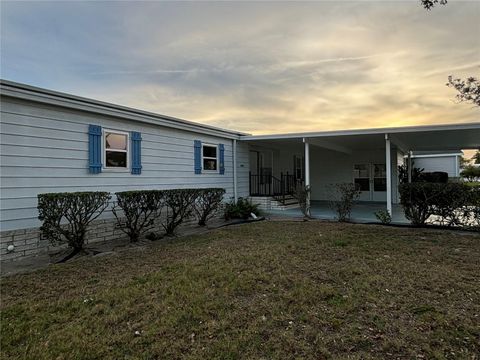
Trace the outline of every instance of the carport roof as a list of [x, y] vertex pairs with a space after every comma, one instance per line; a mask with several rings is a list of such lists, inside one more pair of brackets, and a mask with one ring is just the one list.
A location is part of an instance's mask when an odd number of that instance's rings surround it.
[[349, 150], [369, 148], [383, 148], [385, 144], [385, 135], [389, 136], [393, 144], [405, 151], [411, 150], [422, 151], [455, 150], [480, 148], [480, 122], [474, 123], [401, 127], [350, 130], [315, 132], [268, 135], [258, 135], [242, 136], [241, 140], [253, 142], [263, 145], [277, 146], [281, 143], [297, 143], [304, 140], [314, 145], [335, 150], [335, 148]]

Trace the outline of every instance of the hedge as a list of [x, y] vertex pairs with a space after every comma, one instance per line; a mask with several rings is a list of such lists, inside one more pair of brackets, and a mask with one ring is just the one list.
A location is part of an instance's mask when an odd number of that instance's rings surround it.
[[[405, 217], [414, 225], [420, 226], [432, 221], [444, 226], [480, 226], [479, 214], [480, 210], [480, 188], [476, 187], [471, 187], [463, 183], [438, 183], [416, 182], [418, 183], [402, 184], [399, 186], [400, 198], [405, 213]], [[434, 216], [433, 220], [429, 219]]]

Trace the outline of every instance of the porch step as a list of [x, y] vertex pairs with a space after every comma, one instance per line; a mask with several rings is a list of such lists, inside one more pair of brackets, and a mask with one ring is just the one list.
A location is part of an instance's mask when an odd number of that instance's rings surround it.
[[276, 200], [272, 197], [264, 196], [266, 197], [253, 196], [249, 198], [253, 204], [258, 204], [261, 210], [283, 210], [299, 208], [299, 204], [297, 200], [292, 196], [285, 196], [285, 205], [281, 202]]

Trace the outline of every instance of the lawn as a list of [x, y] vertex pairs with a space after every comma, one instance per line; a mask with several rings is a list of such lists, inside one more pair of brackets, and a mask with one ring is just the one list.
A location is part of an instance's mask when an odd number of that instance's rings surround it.
[[276, 222], [272, 221], [224, 228], [207, 234], [156, 242], [150, 246], [99, 257], [88, 257], [28, 274], [2, 278], [1, 295], [1, 349], [3, 358], [20, 359], [298, 359], [347, 358], [351, 359], [408, 358], [478, 359], [480, 351], [480, 234], [321, 222]]

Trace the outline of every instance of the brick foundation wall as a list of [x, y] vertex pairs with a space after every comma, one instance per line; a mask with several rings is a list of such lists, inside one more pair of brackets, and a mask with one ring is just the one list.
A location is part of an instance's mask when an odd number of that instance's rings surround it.
[[[0, 261], [3, 262], [19, 260], [23, 259], [27, 257], [49, 252], [49, 251], [66, 247], [66, 245], [56, 246], [51, 245], [48, 240], [42, 239], [39, 228], [31, 228], [29, 229], [23, 229], [0, 232]], [[86, 235], [86, 244], [106, 242], [117, 239], [126, 237], [125, 233], [118, 227], [115, 219], [105, 219], [101, 220], [96, 220], [90, 224], [89, 228]], [[197, 224], [197, 220], [193, 217], [185, 220], [180, 226], [179, 230], [186, 227], [191, 227]], [[161, 217], [155, 227], [149, 231], [164, 234], [161, 224]], [[215, 213], [215, 217], [220, 217], [223, 213], [223, 208]], [[14, 246], [13, 251], [8, 251], [9, 244]]]

